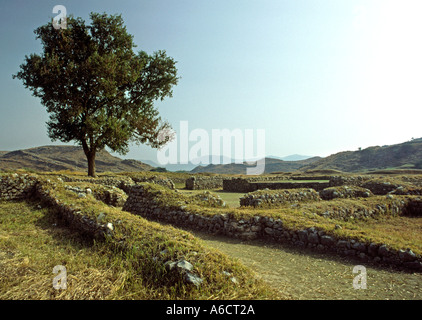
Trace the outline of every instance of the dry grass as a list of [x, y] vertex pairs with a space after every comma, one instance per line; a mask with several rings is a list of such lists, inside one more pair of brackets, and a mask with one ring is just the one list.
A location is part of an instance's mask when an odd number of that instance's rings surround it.
[[[187, 204], [187, 211], [207, 216], [212, 216], [218, 214], [226, 214], [237, 219], [250, 219], [256, 216], [261, 216], [282, 219], [285, 228], [294, 230], [315, 227], [338, 238], [349, 238], [369, 243], [374, 242], [379, 244], [384, 243], [396, 250], [410, 248], [417, 254], [422, 254], [422, 217], [413, 218], [397, 215], [393, 216], [389, 213], [380, 214], [373, 218], [360, 219], [341, 220], [334, 218], [325, 218], [318, 214], [329, 210], [345, 208], [354, 210], [367, 209], [372, 209], [380, 204], [388, 206], [400, 198], [388, 199], [384, 196], [376, 196], [368, 198], [346, 199], [338, 199], [327, 201], [315, 201], [284, 205], [277, 208], [253, 208], [249, 207], [209, 208], [202, 206], [198, 203]], [[157, 202], [167, 205], [172, 205], [176, 208], [180, 207], [180, 203], [188, 199], [188, 195], [174, 192], [156, 185], [149, 187], [150, 194]], [[234, 194], [235, 199], [240, 194]], [[410, 198], [418, 196], [403, 196]], [[342, 228], [336, 228], [337, 224]]]
[[[118, 218], [121, 222], [121, 228], [116, 233], [116, 238], [98, 242], [80, 235], [76, 230], [72, 230], [60, 220], [55, 212], [47, 208], [41, 209], [37, 208], [38, 204], [31, 204], [24, 202], [0, 202], [0, 299], [33, 299], [37, 300], [48, 299], [140, 299], [145, 300], [162, 299], [279, 299], [281, 295], [256, 278], [252, 271], [218, 251], [203, 247], [200, 241], [189, 233], [174, 228], [153, 223], [89, 199], [84, 201], [90, 204], [90, 214], [105, 212], [108, 218]], [[154, 258], [162, 249], [168, 249], [168, 258], [185, 258], [194, 265], [194, 270], [205, 282], [198, 288], [185, 283], [176, 275], [167, 273], [161, 262], [154, 262]], [[67, 290], [57, 290], [53, 288], [52, 281], [55, 276], [52, 272], [55, 265], [62, 265], [66, 267], [68, 282]], [[231, 271], [238, 281], [238, 285], [233, 285], [221, 271]], [[131, 250], [125, 250], [115, 244], [123, 239]]]

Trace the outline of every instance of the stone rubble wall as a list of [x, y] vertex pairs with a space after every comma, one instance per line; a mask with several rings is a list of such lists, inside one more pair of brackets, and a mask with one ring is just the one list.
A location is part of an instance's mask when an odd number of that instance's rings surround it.
[[[222, 176], [193, 176], [185, 180], [186, 189], [193, 190], [219, 189], [222, 188], [225, 190], [223, 185], [224, 181], [229, 180], [244, 180], [249, 183], [260, 182], [268, 182], [280, 180], [286, 180], [290, 178], [286, 177], [287, 176], [273, 175], [270, 176], [253, 176], [245, 178], [229, 178]], [[249, 191], [243, 191], [238, 188], [235, 188], [234, 192], [249, 192]], [[251, 190], [247, 188], [246, 190]]]
[[[328, 188], [346, 186], [352, 188], [352, 187], [368, 189], [373, 195], [386, 195], [390, 193], [413, 195], [422, 195], [422, 177], [416, 178], [401, 177], [402, 182], [391, 182], [388, 178], [369, 176], [342, 176], [288, 177], [270, 177], [263, 181], [260, 177], [250, 178], [240, 178], [223, 179], [223, 190], [231, 192], [235, 192], [246, 193], [264, 189], [272, 189], [270, 190], [280, 189], [311, 188], [317, 191], [321, 191]], [[277, 182], [277, 180], [328, 180], [328, 183], [320, 182], [306, 182], [302, 183], [298, 182]], [[363, 197], [367, 196], [363, 194]]]
[[370, 180], [374, 178], [371, 176], [362, 176], [358, 175], [360, 176], [330, 176], [329, 179], [330, 183], [330, 187], [341, 186], [345, 185], [350, 186], [360, 186], [365, 182]]
[[315, 182], [274, 182], [268, 181], [264, 182], [260, 181], [250, 181], [249, 179], [237, 178], [232, 179], [223, 179], [223, 190], [231, 192], [241, 192], [245, 193], [252, 192], [257, 190], [268, 189], [274, 190], [279, 189], [310, 188], [316, 190], [321, 190], [330, 186], [328, 182], [327, 183]]
[[61, 179], [65, 182], [84, 182], [102, 185], [109, 186], [120, 187], [122, 183], [129, 184], [133, 184], [134, 182], [131, 178], [127, 177], [122, 177], [116, 178], [110, 177], [92, 178], [94, 177], [79, 178], [63, 175], [59, 175], [60, 180]]
[[57, 210], [58, 215], [64, 219], [68, 223], [70, 227], [75, 229], [80, 232], [96, 239], [103, 239], [112, 232], [112, 225], [100, 222], [84, 215], [80, 209], [74, 207], [70, 204], [65, 203], [56, 197], [50, 192], [49, 183], [44, 182], [42, 183], [36, 183], [34, 196], [45, 206]]
[[223, 182], [223, 189], [224, 191], [233, 192], [241, 192], [246, 193], [254, 191], [256, 191], [251, 189], [250, 183], [248, 180], [241, 178], [234, 178], [230, 179], [224, 179]]
[[126, 201], [128, 196], [124, 191], [114, 186], [108, 187], [96, 184], [95, 187], [89, 187], [81, 188], [81, 187], [65, 185], [65, 189], [76, 193], [80, 197], [85, 197], [90, 194], [97, 200], [101, 201], [106, 204], [110, 206], [118, 207], [122, 207]]
[[330, 179], [330, 187], [341, 186], [354, 186], [369, 189], [373, 194], [378, 195], [386, 195], [390, 193], [401, 195], [422, 195], [422, 177], [410, 177], [404, 176], [398, 178], [403, 182], [398, 182], [393, 180], [389, 181], [391, 179], [381, 176], [382, 177], [377, 177], [370, 175], [366, 176], [332, 176]]
[[295, 203], [307, 201], [320, 201], [321, 199], [318, 193], [313, 189], [285, 189], [283, 190], [278, 190], [275, 192], [265, 191], [259, 191], [251, 192], [247, 194], [240, 198], [240, 206], [266, 207], [277, 206], [288, 203]]
[[359, 198], [357, 197], [367, 198], [373, 196], [373, 194], [371, 190], [355, 186], [340, 186], [336, 187], [332, 187], [326, 188], [320, 191], [319, 193], [320, 197], [324, 200], [330, 200], [338, 198]]
[[16, 174], [12, 174], [4, 175], [0, 176], [0, 200], [15, 200], [28, 199], [33, 195], [35, 186], [37, 182], [37, 177], [26, 174], [20, 175]]
[[410, 203], [418, 200], [410, 199], [402, 199], [388, 198], [388, 203], [382, 202], [371, 207], [355, 205], [355, 206], [348, 205], [348, 206], [337, 205], [324, 212], [318, 213], [321, 216], [328, 218], [332, 218], [345, 221], [368, 219], [369, 218], [375, 218], [378, 216], [383, 216], [390, 215], [390, 216], [407, 215], [408, 214], [406, 210]]
[[[198, 212], [189, 211], [185, 205], [166, 207], [160, 204], [148, 191], [143, 185], [128, 186], [129, 196], [123, 208], [124, 210], [150, 219], [173, 224], [178, 226], [207, 232], [223, 234], [228, 236], [247, 240], [260, 238], [280, 242], [290, 243], [297, 246], [306, 247], [323, 252], [334, 252], [340, 255], [355, 257], [361, 260], [396, 266], [422, 272], [422, 257], [414, 253], [409, 249], [396, 250], [383, 243], [365, 243], [354, 239], [340, 238], [313, 227], [304, 229], [296, 230], [286, 227], [282, 220], [258, 215], [247, 219], [238, 219], [229, 212], [207, 216]], [[78, 209], [69, 204], [64, 203], [51, 192], [54, 186], [49, 180], [44, 181], [36, 176], [11, 174], [0, 177], [0, 200], [6, 200], [27, 199], [34, 196], [50, 208], [55, 208], [62, 217], [73, 227], [82, 232], [98, 238], [103, 238], [112, 231], [112, 226], [86, 216]], [[422, 212], [422, 199], [412, 199], [407, 202], [403, 201], [406, 206], [402, 213], [405, 214], [407, 210], [413, 214]]]
[[382, 264], [398, 266], [422, 272], [422, 257], [409, 250], [392, 250], [388, 245], [380, 243], [363, 243], [355, 239], [341, 238], [328, 234], [324, 231], [313, 228], [294, 230], [285, 227], [282, 220], [258, 215], [248, 219], [237, 219], [229, 213], [216, 214], [211, 216], [203, 215], [199, 212], [189, 211], [186, 206], [174, 207], [166, 207], [159, 205], [144, 186], [133, 186], [123, 210], [136, 214], [151, 220], [162, 222], [185, 228], [247, 240], [258, 239], [265, 239], [278, 242], [287, 243], [302, 247], [306, 247], [323, 252], [333, 252], [345, 256], [352, 256], [364, 261], [369, 261]]
[[407, 202], [403, 210], [403, 214], [407, 216], [422, 217], [422, 199], [419, 198], [412, 201]]
[[193, 176], [185, 180], [185, 185], [186, 189], [191, 190], [207, 190], [218, 189], [222, 188], [223, 184], [223, 178], [218, 176], [205, 177], [197, 176]]
[[175, 186], [172, 180], [165, 177], [160, 176], [146, 177], [132, 177], [134, 178], [127, 177], [123, 177], [115, 178], [111, 177], [91, 178], [90, 177], [84, 178], [78, 178], [62, 175], [58, 176], [65, 182], [85, 182], [97, 184], [107, 186], [116, 187], [124, 190], [126, 185], [132, 185], [136, 183], [141, 183], [145, 182], [158, 184], [171, 189], [175, 189]]
[[286, 182], [266, 182], [268, 183], [262, 182], [253, 182], [255, 183], [250, 183], [251, 190], [274, 189], [272, 190], [279, 189], [284, 189], [305, 188], [309, 188], [313, 189], [317, 191], [322, 190], [325, 188], [329, 187], [329, 183], [313, 182], [294, 182], [290, 183]]
[[53, 187], [49, 179], [42, 179], [36, 175], [20, 174], [22, 175], [12, 174], [10, 175], [0, 176], [0, 200], [25, 200], [36, 198], [49, 207], [58, 210], [58, 213], [73, 227], [85, 233], [88, 233], [96, 237], [105, 237], [103, 236], [111, 230], [107, 226], [82, 215], [78, 209], [73, 209], [71, 205], [67, 205], [63, 203], [52, 194], [49, 189]]

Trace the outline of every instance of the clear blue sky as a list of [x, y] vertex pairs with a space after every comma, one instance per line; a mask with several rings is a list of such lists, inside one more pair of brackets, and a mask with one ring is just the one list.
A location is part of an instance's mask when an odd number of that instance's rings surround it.
[[[189, 129], [201, 128], [211, 133], [211, 129], [265, 129], [266, 137], [265, 154], [281, 156], [296, 154], [327, 156], [333, 153], [376, 145], [399, 143], [422, 136], [422, 1], [350, 0], [173, 0], [30, 1], [0, 0], [0, 150], [13, 150], [51, 144], [45, 126], [48, 116], [40, 102], [16, 79], [12, 79], [27, 54], [41, 52], [41, 47], [33, 33], [34, 28], [46, 23], [54, 16], [52, 10], [55, 5], [65, 5], [67, 13], [87, 19], [91, 11], [121, 14], [139, 49], [152, 53], [157, 50], [164, 50], [176, 60], [181, 80], [174, 90], [174, 97], [159, 104], [160, 113], [177, 131], [181, 120], [189, 120]], [[156, 151], [147, 147], [133, 146], [125, 158], [156, 160]]]

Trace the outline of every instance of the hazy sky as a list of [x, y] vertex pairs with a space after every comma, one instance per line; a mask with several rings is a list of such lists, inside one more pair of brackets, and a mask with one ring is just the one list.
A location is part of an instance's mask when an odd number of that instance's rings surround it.
[[[45, 125], [48, 115], [41, 104], [19, 80], [12, 78], [27, 54], [41, 52], [40, 42], [36, 40], [33, 30], [56, 16], [52, 12], [54, 5], [65, 5], [68, 14], [82, 17], [89, 23], [89, 12], [121, 13], [129, 33], [133, 34], [137, 49], [152, 53], [157, 50], [166, 50], [167, 54], [175, 59], [181, 79], [174, 89], [174, 97], [159, 104], [160, 113], [178, 132], [180, 120], [188, 121], [189, 130], [199, 128], [211, 133], [212, 129], [265, 129], [265, 151], [267, 155], [285, 156], [291, 154], [328, 156], [333, 153], [376, 145], [399, 143], [422, 136], [421, 124], [422, 108], [422, 1], [354, 0], [182, 0], [93, 1], [87, 0], [24, 1], [0, 0], [0, 150], [13, 150], [50, 144]], [[133, 146], [125, 158], [156, 160], [156, 151], [146, 147]]]

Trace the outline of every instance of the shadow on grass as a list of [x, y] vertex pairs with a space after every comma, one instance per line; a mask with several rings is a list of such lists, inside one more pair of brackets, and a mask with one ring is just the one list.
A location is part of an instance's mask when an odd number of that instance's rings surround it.
[[70, 245], [78, 249], [92, 247], [95, 243], [94, 239], [90, 236], [82, 233], [74, 228], [72, 228], [68, 222], [63, 219], [57, 209], [47, 207], [43, 207], [42, 203], [35, 199], [33, 200], [27, 200], [26, 202], [31, 208], [31, 210], [44, 210], [45, 214], [35, 222], [36, 226], [44, 230], [48, 231], [49, 235], [56, 241], [57, 241], [57, 245], [63, 244], [64, 245]]

